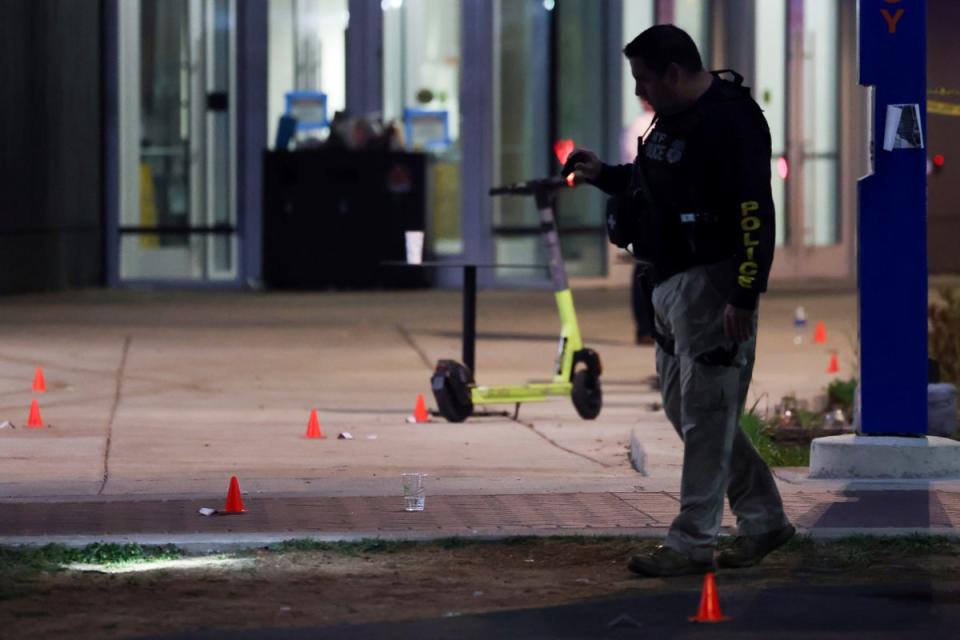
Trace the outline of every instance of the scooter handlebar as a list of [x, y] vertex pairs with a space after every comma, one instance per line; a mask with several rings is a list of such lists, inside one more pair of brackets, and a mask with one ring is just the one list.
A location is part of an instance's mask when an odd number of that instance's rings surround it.
[[492, 196], [503, 195], [535, 195], [538, 191], [547, 190], [557, 190], [572, 187], [567, 178], [560, 176], [538, 179], [501, 186], [491, 188], [488, 193]]

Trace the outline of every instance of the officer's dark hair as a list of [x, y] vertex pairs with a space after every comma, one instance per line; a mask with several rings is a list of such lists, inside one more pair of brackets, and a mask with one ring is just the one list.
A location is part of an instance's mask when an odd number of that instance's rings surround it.
[[675, 63], [681, 68], [690, 73], [701, 71], [703, 67], [702, 60], [696, 45], [690, 36], [683, 30], [673, 25], [657, 25], [647, 29], [627, 44], [623, 51], [624, 55], [628, 58], [640, 58], [653, 71], [659, 76], [663, 75], [670, 64]]

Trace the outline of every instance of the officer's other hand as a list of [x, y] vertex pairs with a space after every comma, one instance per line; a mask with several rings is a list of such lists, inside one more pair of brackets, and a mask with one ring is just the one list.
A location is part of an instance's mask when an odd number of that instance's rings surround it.
[[742, 309], [729, 304], [725, 307], [724, 316], [724, 329], [727, 337], [739, 343], [745, 342], [753, 336], [754, 329], [753, 322], [754, 311], [746, 309]]
[[573, 172], [574, 176], [574, 184], [581, 184], [588, 181], [596, 180], [599, 176], [602, 169], [602, 164], [598, 156], [593, 152], [586, 149], [575, 149], [568, 157], [562, 170], [562, 175], [566, 176]]

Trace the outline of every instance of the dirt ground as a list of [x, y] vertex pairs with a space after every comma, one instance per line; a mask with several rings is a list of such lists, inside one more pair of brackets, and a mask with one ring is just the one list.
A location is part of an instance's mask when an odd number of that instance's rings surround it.
[[[697, 604], [701, 578], [637, 579], [625, 569], [624, 562], [631, 552], [652, 547], [655, 542], [612, 538], [593, 539], [526, 539], [504, 542], [374, 543], [333, 546], [294, 543], [278, 550], [258, 550], [237, 554], [111, 565], [78, 565], [54, 571], [6, 565], [0, 573], [0, 637], [10, 640], [21, 638], [124, 638], [205, 629], [313, 626], [424, 618], [553, 605], [646, 590], [690, 590], [692, 612]], [[798, 539], [756, 568], [718, 573], [720, 595], [739, 589], [786, 585], [882, 584], [919, 578], [941, 586], [954, 584], [960, 564], [960, 543], [936, 539], [885, 541], [865, 538], [827, 544]]]

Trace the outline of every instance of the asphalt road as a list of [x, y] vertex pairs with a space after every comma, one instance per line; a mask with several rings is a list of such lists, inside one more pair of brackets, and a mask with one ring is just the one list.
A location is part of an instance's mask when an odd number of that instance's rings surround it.
[[496, 637], [518, 640], [609, 638], [806, 638], [831, 639], [868, 638], [875, 640], [918, 638], [957, 638], [960, 625], [960, 590], [921, 582], [878, 586], [783, 587], [759, 590], [745, 589], [721, 596], [722, 612], [733, 620], [707, 625], [688, 622], [688, 617], [696, 612], [700, 593], [688, 591], [672, 591], [593, 601], [563, 606], [414, 621], [295, 629], [267, 629], [251, 631], [204, 631], [159, 637], [155, 640], [284, 639], [397, 640], [430, 638], [436, 640], [489, 640]]

